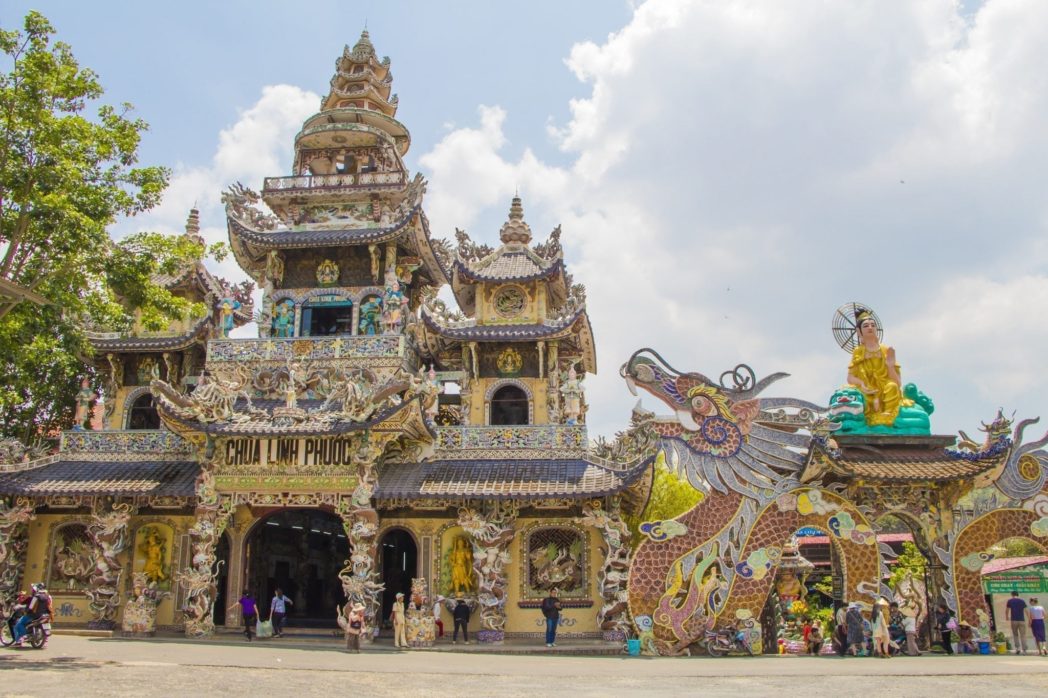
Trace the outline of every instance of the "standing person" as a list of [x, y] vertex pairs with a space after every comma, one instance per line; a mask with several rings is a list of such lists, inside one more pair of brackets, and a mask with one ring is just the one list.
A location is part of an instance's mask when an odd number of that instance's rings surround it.
[[245, 635], [248, 641], [252, 640], [252, 633], [258, 618], [257, 611], [256, 602], [249, 590], [243, 590], [241, 598], [236, 602], [230, 605], [227, 610], [231, 610], [240, 604], [241, 609]]
[[1026, 648], [1026, 610], [1027, 606], [1026, 602], [1021, 599], [1017, 590], [1011, 591], [1011, 597], [1006, 604], [1006, 617], [1010, 622], [1013, 644], [1016, 654], [1025, 654]]
[[441, 616], [441, 607], [444, 600], [443, 596], [438, 595], [436, 598], [433, 609], [434, 621], [438, 633], [437, 638], [443, 638], [444, 634], [444, 628]]
[[860, 652], [864, 644], [863, 619], [858, 603], [853, 602], [849, 606], [845, 616], [847, 652], [853, 656], [857, 656]]
[[873, 619], [872, 628], [872, 636], [874, 643], [874, 653], [883, 658], [890, 658], [890, 634], [888, 626], [890, 621], [889, 614], [889, 603], [884, 597], [880, 597], [874, 604], [872, 612]]
[[555, 587], [550, 590], [549, 595], [541, 603], [541, 609], [546, 621], [546, 647], [556, 647], [555, 643], [557, 627], [559, 623], [561, 604], [558, 598], [559, 590]]
[[940, 603], [937, 608], [936, 617], [936, 624], [941, 636], [941, 644], [947, 655], [954, 655], [952, 644], [952, 630], [957, 627], [956, 622], [945, 603]]
[[271, 600], [270, 619], [273, 625], [274, 633], [274, 637], [281, 637], [285, 616], [286, 618], [286, 607], [293, 604], [292, 600], [284, 595], [282, 589], [278, 587], [275, 590], [273, 599]]
[[916, 641], [917, 630], [916, 617], [911, 615], [903, 615], [903, 628], [906, 639], [906, 652], [908, 656], [918, 656], [921, 654]]
[[346, 648], [348, 652], [359, 653], [360, 649], [360, 637], [364, 628], [364, 612], [365, 608], [363, 604], [358, 603], [353, 605], [347, 618], [346, 633]]
[[399, 591], [396, 595], [391, 614], [392, 618], [394, 634], [394, 647], [407, 647], [406, 636], [406, 619], [404, 599], [404, 594]]
[[1030, 621], [1031, 630], [1034, 640], [1034, 644], [1041, 655], [1048, 655], [1048, 647], [1046, 647], [1045, 622], [1045, 611], [1044, 607], [1040, 605], [1037, 598], [1031, 598], [1027, 611]]
[[457, 639], [459, 630], [461, 627], [465, 644], [469, 645], [468, 633], [467, 628], [470, 616], [470, 608], [462, 598], [458, 598], [452, 614], [454, 623], [453, 630], [453, 644], [457, 644]]

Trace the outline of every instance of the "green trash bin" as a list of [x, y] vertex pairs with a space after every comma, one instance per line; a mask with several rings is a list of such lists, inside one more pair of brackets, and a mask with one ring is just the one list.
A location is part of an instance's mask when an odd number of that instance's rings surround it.
[[639, 656], [641, 651], [641, 643], [639, 639], [627, 639], [627, 648], [629, 656]]

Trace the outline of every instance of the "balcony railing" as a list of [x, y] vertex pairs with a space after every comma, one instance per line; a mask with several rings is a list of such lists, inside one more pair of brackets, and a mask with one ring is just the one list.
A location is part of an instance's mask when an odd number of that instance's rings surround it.
[[224, 362], [308, 360], [312, 361], [366, 358], [385, 358], [396, 359], [403, 358], [407, 349], [407, 338], [403, 335], [379, 335], [351, 336], [338, 336], [283, 338], [246, 338], [214, 339], [208, 342], [207, 359], [208, 365]]
[[588, 448], [587, 428], [583, 425], [572, 426], [564, 425], [515, 425], [511, 426], [449, 426], [437, 428], [436, 450], [439, 458], [550, 458], [578, 458], [584, 456]]
[[178, 435], [166, 430], [107, 430], [105, 431], [66, 431], [61, 433], [60, 452], [64, 457], [70, 454], [133, 454], [137, 456], [177, 455], [181, 457], [189, 455], [192, 451], [192, 446]]
[[407, 178], [403, 171], [377, 172], [319, 175], [306, 175], [283, 177], [267, 177], [264, 181], [263, 194], [273, 194], [282, 192], [295, 193], [317, 193], [342, 190], [349, 188], [403, 187]]

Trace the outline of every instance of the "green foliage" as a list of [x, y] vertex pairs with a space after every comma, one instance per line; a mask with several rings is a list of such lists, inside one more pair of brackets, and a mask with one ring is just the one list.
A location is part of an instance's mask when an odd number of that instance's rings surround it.
[[997, 558], [1004, 558], [1038, 556], [1045, 554], [1044, 549], [1036, 544], [1032, 541], [1024, 538], [1008, 538], [991, 547], [989, 551], [993, 553]]
[[891, 567], [888, 585], [892, 590], [896, 589], [898, 584], [906, 577], [907, 573], [911, 573], [915, 579], [923, 579], [927, 565], [927, 560], [913, 542], [905, 541], [902, 546], [902, 551]]
[[[129, 329], [136, 309], [146, 329], [163, 329], [172, 320], [203, 312], [202, 307], [176, 297], [153, 281], [157, 274], [169, 274], [205, 256], [205, 247], [185, 238], [143, 233], [114, 243], [106, 230], [118, 218], [143, 212], [158, 204], [170, 173], [163, 167], [139, 167], [137, 151], [146, 122], [130, 117], [131, 106], [98, 104], [104, 90], [94, 72], [79, 65], [67, 43], [53, 40], [54, 29], [44, 16], [32, 10], [25, 18], [22, 32], [0, 29], [0, 45], [10, 72], [0, 73], [0, 277], [44, 297], [46, 305], [0, 296], [0, 435], [31, 438], [70, 426], [79, 376], [93, 376], [83, 364], [91, 352], [80, 328], [85, 325], [119, 331]], [[224, 256], [224, 246], [212, 251]]]
[[671, 519], [689, 510], [704, 499], [703, 493], [697, 490], [688, 482], [680, 478], [667, 466], [664, 452], [659, 452], [654, 464], [654, 474], [652, 488], [647, 504], [639, 515], [623, 517], [631, 532], [634, 548], [643, 537], [639, 531], [640, 524], [646, 521], [655, 521]]

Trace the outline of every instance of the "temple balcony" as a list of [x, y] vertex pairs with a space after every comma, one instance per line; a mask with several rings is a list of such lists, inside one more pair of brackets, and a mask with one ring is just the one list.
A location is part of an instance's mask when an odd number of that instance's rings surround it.
[[192, 454], [192, 445], [177, 434], [165, 429], [159, 430], [133, 430], [65, 431], [61, 433], [59, 453], [63, 460], [85, 457], [104, 457], [109, 460], [136, 459], [143, 457], [177, 460], [183, 460]]
[[580, 458], [586, 454], [589, 446], [586, 425], [562, 425], [549, 425], [465, 426], [442, 426], [436, 428], [435, 459], [557, 459]]
[[402, 171], [390, 171], [386, 172], [369, 172], [278, 177], [265, 177], [262, 194], [264, 197], [301, 196], [315, 196], [359, 190], [392, 189], [400, 189], [407, 185], [407, 174]]
[[406, 362], [410, 366], [417, 365], [417, 352], [412, 341], [406, 335], [390, 334], [386, 335], [339, 335], [316, 337], [266, 338], [241, 338], [213, 339], [208, 342], [207, 365], [211, 366], [232, 363], [260, 361], [285, 363], [291, 360], [317, 362], [351, 361], [358, 359], [378, 360], [387, 359], [393, 362]]

